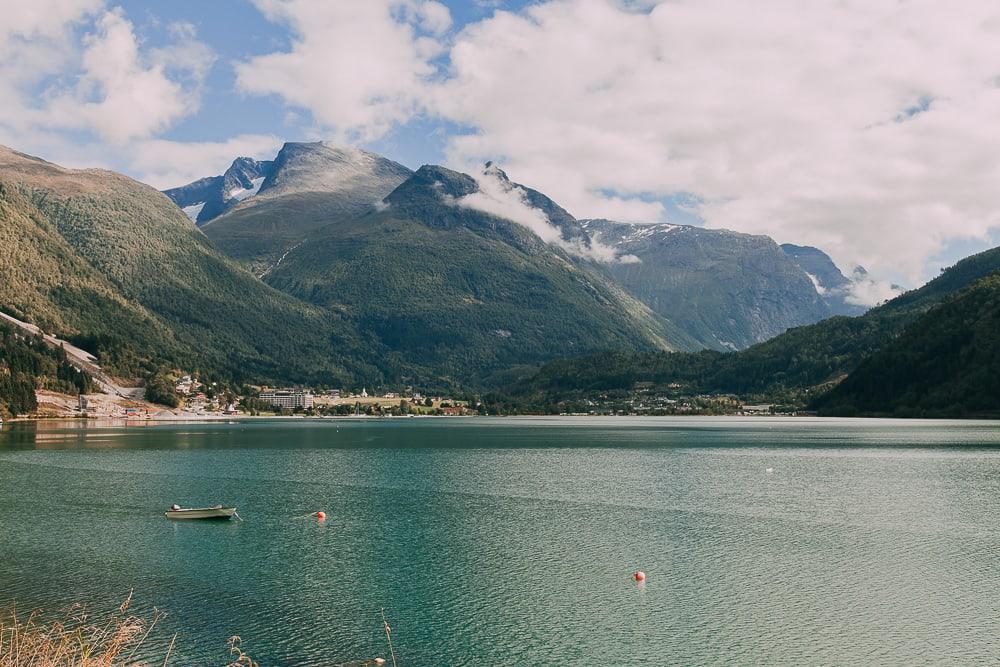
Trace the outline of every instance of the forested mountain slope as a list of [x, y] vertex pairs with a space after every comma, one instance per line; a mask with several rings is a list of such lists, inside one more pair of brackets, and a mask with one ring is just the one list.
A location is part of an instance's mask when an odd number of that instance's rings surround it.
[[52, 349], [38, 338], [24, 335], [10, 324], [0, 321], [0, 418], [34, 411], [37, 406], [35, 391], [40, 388], [67, 393], [85, 393], [94, 389], [91, 379], [87, 374], [76, 369], [67, 361], [65, 353], [59, 349]]
[[220, 254], [178, 209], [160, 192], [118, 174], [102, 170], [70, 170], [0, 147], [0, 278], [0, 309], [53, 332], [98, 355], [109, 370], [127, 376], [141, 376], [160, 363], [215, 370], [239, 376], [282, 379], [328, 378], [341, 380], [370, 371], [352, 326], [261, 283], [236, 263]]
[[1000, 272], [983, 278], [926, 312], [904, 330], [901, 335], [867, 358], [842, 382], [813, 403], [824, 414], [847, 415], [883, 415], [912, 417], [965, 416], [1000, 417]]

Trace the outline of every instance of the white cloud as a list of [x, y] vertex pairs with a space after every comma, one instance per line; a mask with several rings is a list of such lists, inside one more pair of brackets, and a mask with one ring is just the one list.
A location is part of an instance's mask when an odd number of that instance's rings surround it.
[[697, 211], [709, 225], [772, 235], [778, 240], [812, 243], [829, 251], [841, 265], [863, 264], [879, 276], [898, 275], [915, 284], [923, 280], [926, 262], [951, 239], [984, 238], [1000, 224], [1000, 131], [1000, 4], [967, 2], [961, 8], [931, 0], [819, 0], [807, 4], [791, 0], [711, 0], [662, 2], [645, 12], [607, 0], [556, 0], [532, 5], [522, 13], [501, 12], [465, 28], [453, 41], [449, 79], [433, 91], [433, 110], [474, 130], [449, 142], [449, 160], [459, 164], [499, 157], [527, 183], [542, 190], [580, 216], [661, 217], [663, 208], [634, 197], [689, 192], [701, 198]]
[[428, 32], [435, 35], [440, 35], [446, 32], [452, 26], [452, 20], [449, 9], [440, 2], [432, 1], [427, 1], [419, 4], [417, 11], [422, 28]]
[[159, 188], [184, 184], [202, 176], [221, 173], [238, 154], [270, 159], [282, 143], [273, 135], [242, 135], [214, 142], [177, 142], [155, 138], [161, 132], [198, 109], [202, 87], [216, 56], [199, 38], [193, 25], [182, 21], [165, 26], [171, 43], [158, 48], [146, 48], [121, 8], [106, 10], [103, 0], [36, 0], [7, 7], [0, 28], [0, 135], [0, 142], [69, 167], [103, 167], [126, 171]]
[[847, 303], [867, 307], [872, 307], [885, 302], [899, 295], [903, 291], [896, 286], [887, 281], [855, 276], [855, 280], [849, 285], [844, 299]]
[[272, 135], [240, 135], [224, 141], [212, 142], [182, 142], [154, 139], [138, 142], [133, 147], [133, 152], [130, 162], [131, 169], [145, 182], [159, 189], [165, 189], [189, 183], [199, 178], [224, 173], [235, 157], [242, 156], [258, 159], [273, 159], [283, 142], [277, 137]]
[[194, 27], [186, 23], [168, 26], [174, 42], [160, 49], [145, 49], [121, 8], [106, 10], [101, 0], [40, 0], [5, 8], [4, 22], [0, 26], [0, 104], [0, 142], [72, 165], [127, 166], [145, 141], [198, 109], [200, 89], [215, 57], [211, 50], [196, 39]]
[[0, 101], [0, 136], [23, 136], [34, 131], [40, 112], [29, 91], [39, 80], [72, 66], [76, 54], [73, 44], [72, 28], [96, 12], [102, 3], [95, 0], [40, 0], [36, 2], [22, 2], [4, 8], [0, 28]]
[[256, 95], [278, 94], [287, 104], [308, 110], [316, 121], [339, 141], [370, 140], [380, 137], [395, 124], [407, 120], [418, 109], [428, 78], [436, 72], [431, 62], [443, 49], [437, 37], [450, 26], [451, 18], [446, 7], [439, 3], [420, 0], [366, 0], [362, 3], [319, 0], [256, 0], [256, 4], [269, 20], [286, 24], [293, 34], [291, 49], [256, 57], [235, 66], [239, 90]]
[[0, 43], [12, 36], [37, 39], [42, 38], [64, 38], [66, 26], [97, 10], [103, 6], [103, 0], [33, 0], [29, 2], [20, 2], [6, 3], [3, 9], [3, 20], [0, 24]]
[[[76, 86], [51, 102], [49, 109], [49, 121], [56, 126], [89, 129], [111, 143], [122, 144], [134, 138], [144, 138], [167, 128], [170, 124], [195, 110], [196, 106], [180, 84], [165, 75], [164, 64], [145, 64], [132, 26], [119, 8], [105, 13], [96, 22], [96, 32], [85, 36], [82, 57], [82, 74]], [[205, 69], [199, 62], [198, 69]]]

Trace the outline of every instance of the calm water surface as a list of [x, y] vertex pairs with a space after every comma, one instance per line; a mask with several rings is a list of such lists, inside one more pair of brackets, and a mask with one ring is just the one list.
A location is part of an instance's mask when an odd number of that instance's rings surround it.
[[[321, 421], [173, 424], [128, 428], [62, 423], [5, 425], [0, 433], [0, 608], [62, 610], [75, 601], [110, 611], [134, 588], [138, 609], [169, 612], [152, 636], [151, 659], [178, 633], [174, 665], [224, 664], [227, 636], [241, 635], [246, 650], [263, 665], [328, 665], [388, 654], [378, 612], [385, 607], [401, 665], [836, 664], [963, 664], [1000, 662], [1000, 427], [999, 423], [667, 418], [584, 419]], [[174, 501], [188, 506], [220, 502], [237, 505], [244, 523], [169, 522], [161, 514]], [[321, 508], [329, 515], [325, 524], [297, 517]], [[642, 587], [628, 577], [638, 567], [649, 575]]]

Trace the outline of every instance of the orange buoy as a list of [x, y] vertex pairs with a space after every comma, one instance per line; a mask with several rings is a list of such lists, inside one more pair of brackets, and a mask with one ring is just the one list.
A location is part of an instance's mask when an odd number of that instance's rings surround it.
[[642, 570], [637, 570], [633, 576], [634, 580], [638, 582], [642, 582], [646, 580], [646, 575]]
[[318, 520], [325, 520], [326, 516], [325, 512], [323, 511], [317, 511], [315, 514]]

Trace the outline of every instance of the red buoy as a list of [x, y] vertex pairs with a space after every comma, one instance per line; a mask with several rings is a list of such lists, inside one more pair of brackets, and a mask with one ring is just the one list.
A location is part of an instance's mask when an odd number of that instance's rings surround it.
[[325, 520], [326, 516], [325, 512], [321, 511], [317, 511], [316, 514], [317, 519], [321, 521]]
[[639, 582], [643, 582], [646, 578], [646, 574], [641, 570], [637, 570], [633, 576], [635, 581]]

